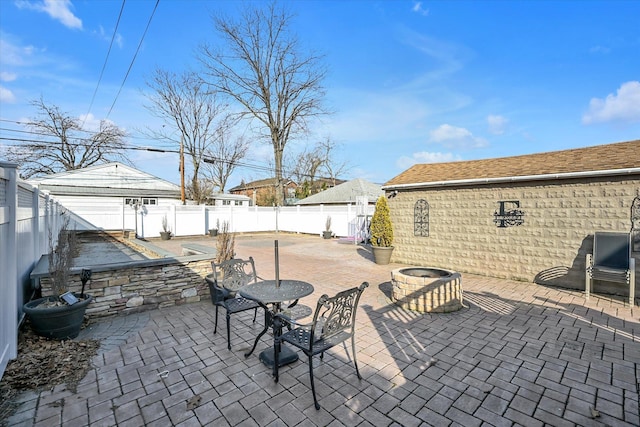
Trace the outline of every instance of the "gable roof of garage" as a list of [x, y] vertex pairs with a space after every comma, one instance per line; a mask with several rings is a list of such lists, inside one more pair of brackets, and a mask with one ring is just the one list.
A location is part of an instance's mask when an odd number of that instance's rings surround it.
[[604, 175], [640, 174], [640, 140], [566, 150], [500, 158], [443, 163], [417, 164], [393, 178], [382, 186], [384, 190], [455, 185], [468, 185], [486, 183], [571, 178]]

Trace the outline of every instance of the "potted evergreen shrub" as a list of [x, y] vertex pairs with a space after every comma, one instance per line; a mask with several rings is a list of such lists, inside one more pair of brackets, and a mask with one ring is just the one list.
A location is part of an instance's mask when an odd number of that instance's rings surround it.
[[169, 240], [171, 237], [172, 232], [168, 224], [168, 220], [166, 215], [164, 215], [162, 219], [162, 230], [160, 234], [162, 240]]
[[385, 196], [380, 196], [376, 203], [374, 214], [371, 220], [370, 229], [370, 240], [375, 262], [381, 265], [389, 264], [393, 249], [393, 227], [391, 222], [388, 204]]
[[87, 307], [92, 300], [92, 296], [84, 293], [85, 275], [83, 270], [83, 285], [81, 293], [69, 292], [69, 284], [74, 254], [77, 250], [77, 242], [75, 230], [69, 230], [69, 219], [66, 217], [60, 230], [55, 246], [50, 232], [49, 241], [49, 279], [51, 283], [51, 291], [52, 295], [27, 302], [23, 307], [23, 311], [29, 318], [32, 328], [38, 335], [59, 340], [75, 338], [79, 334]]
[[325, 223], [325, 229], [323, 232], [323, 238], [325, 239], [329, 239], [332, 237], [331, 224], [331, 216], [327, 216]]

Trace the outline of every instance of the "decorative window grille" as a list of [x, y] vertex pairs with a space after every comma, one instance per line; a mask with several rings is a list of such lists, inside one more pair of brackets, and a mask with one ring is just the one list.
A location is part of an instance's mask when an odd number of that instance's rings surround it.
[[631, 236], [632, 252], [640, 252], [640, 189], [637, 196], [634, 199], [631, 206], [631, 213], [630, 217], [631, 225]]
[[414, 207], [414, 235], [421, 237], [429, 237], [429, 205], [427, 201], [423, 199], [419, 199], [416, 203]]

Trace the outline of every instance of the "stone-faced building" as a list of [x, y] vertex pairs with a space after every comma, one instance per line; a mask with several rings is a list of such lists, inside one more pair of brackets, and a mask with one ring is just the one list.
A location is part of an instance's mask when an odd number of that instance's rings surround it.
[[[640, 230], [631, 230], [633, 213], [640, 204], [640, 140], [632, 141], [577, 149], [492, 159], [431, 164], [417, 164], [387, 182], [383, 187], [388, 198], [395, 236], [392, 261], [412, 265], [437, 267], [475, 274], [581, 289], [585, 287], [585, 256], [592, 251], [594, 231], [633, 231], [636, 250], [640, 247]], [[595, 282], [595, 291], [626, 294], [627, 287]], [[633, 252], [637, 270], [640, 266], [640, 252]], [[636, 283], [636, 296], [640, 286]], [[636, 271], [636, 282], [640, 276]]]

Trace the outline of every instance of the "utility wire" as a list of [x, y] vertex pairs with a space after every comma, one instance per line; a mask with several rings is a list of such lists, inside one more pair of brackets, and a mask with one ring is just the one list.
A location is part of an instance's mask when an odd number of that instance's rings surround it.
[[126, 0], [122, 0], [122, 4], [116, 24], [105, 60], [103, 64], [99, 79], [93, 94], [88, 111], [82, 123], [81, 127], [84, 127], [85, 122], [87, 118], [90, 113], [97, 93], [109, 58], [110, 54], [117, 32], [124, 8]]
[[[266, 166], [248, 162], [234, 161], [222, 158], [210, 156], [204, 156], [203, 161], [210, 164], [221, 163], [230, 164], [240, 168], [244, 168], [261, 172], [273, 172], [274, 168], [270, 166]], [[179, 154], [180, 150], [174, 150], [151, 147], [140, 147], [130, 145], [118, 148], [126, 150], [143, 151], [174, 154]], [[0, 141], [4, 141], [25, 142], [52, 146], [63, 145], [63, 143], [58, 141], [49, 141], [35, 140], [20, 138], [12, 138], [0, 136]], [[86, 145], [81, 143], [66, 142], [65, 145], [73, 147], [83, 147]], [[301, 174], [302, 177], [317, 178], [315, 175], [305, 174]], [[285, 169], [282, 170], [285, 175], [292, 174], [292, 172]], [[72, 140], [76, 140], [83, 141], [81, 138], [69, 138]], [[15, 144], [11, 146], [20, 147], [21, 145]], [[89, 141], [91, 140], [85, 139], [84, 141]]]
[[121, 84], [117, 94], [106, 116], [107, 119], [112, 111], [118, 98], [125, 83], [132, 68], [145, 37], [151, 23], [156, 10], [158, 6], [160, 0], [156, 0], [154, 8], [148, 22], [144, 32], [141, 38], [133, 58], [131, 62], [124, 78]]

